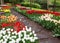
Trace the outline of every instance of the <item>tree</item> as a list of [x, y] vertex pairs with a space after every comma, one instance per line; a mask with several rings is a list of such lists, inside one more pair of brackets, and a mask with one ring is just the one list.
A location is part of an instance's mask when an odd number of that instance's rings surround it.
[[54, 0], [54, 4], [53, 11], [55, 11], [56, 4], [56, 0]]
[[51, 5], [51, 1], [49, 0], [47, 0], [47, 9], [50, 10], [49, 5]]
[[4, 2], [4, 0], [0, 0], [1, 2], [1, 6]]

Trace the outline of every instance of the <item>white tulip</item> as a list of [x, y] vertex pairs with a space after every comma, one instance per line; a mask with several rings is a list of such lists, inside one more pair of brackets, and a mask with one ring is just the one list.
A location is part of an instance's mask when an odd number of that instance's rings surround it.
[[34, 34], [35, 38], [37, 35], [38, 34]]
[[25, 41], [26, 40], [22, 39], [23, 43], [25, 43]]
[[10, 30], [13, 31], [13, 29]]
[[35, 40], [39, 38], [38, 37], [34, 37]]
[[35, 34], [35, 31], [32, 31], [33, 34]]
[[10, 31], [10, 28], [7, 28], [9, 29], [5, 29], [8, 31]]
[[1, 29], [4, 30], [5, 30], [5, 28]]

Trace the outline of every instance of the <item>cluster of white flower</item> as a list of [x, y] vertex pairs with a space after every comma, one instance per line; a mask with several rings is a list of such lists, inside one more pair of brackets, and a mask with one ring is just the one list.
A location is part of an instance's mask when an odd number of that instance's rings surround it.
[[60, 23], [60, 20], [58, 20], [52, 19], [53, 15], [51, 14], [46, 14], [42, 15], [41, 17], [38, 17], [42, 20], [50, 21], [56, 23], [54, 24]]
[[[9, 29], [2, 28], [4, 29], [0, 30], [0, 43], [8, 43], [6, 42], [11, 43], [19, 43], [21, 41], [24, 43], [26, 43], [25, 40], [30, 40], [32, 42], [36, 42], [34, 41], [38, 39], [36, 36], [35, 31], [31, 31], [31, 27], [27, 28], [27, 26], [25, 26], [26, 28], [26, 30], [23, 30], [17, 33], [15, 30], [14, 32], [13, 29], [7, 28]], [[12, 30], [13, 32], [11, 32]]]

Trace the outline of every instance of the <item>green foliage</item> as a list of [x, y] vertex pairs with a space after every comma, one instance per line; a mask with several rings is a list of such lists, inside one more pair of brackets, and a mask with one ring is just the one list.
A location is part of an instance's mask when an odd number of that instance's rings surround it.
[[60, 20], [60, 16], [54, 16], [51, 18], [58, 20]]
[[58, 24], [52, 32], [53, 32], [53, 37], [59, 37], [60, 35], [60, 24]]
[[12, 4], [11, 3], [7, 3], [8, 6], [12, 6]]
[[36, 3], [31, 3], [30, 5], [30, 2], [22, 2], [21, 5], [23, 6], [35, 8], [41, 8], [41, 6], [40, 5]]
[[47, 3], [47, 0], [37, 0], [39, 1], [35, 0], [37, 1], [35, 2], [40, 4], [43, 3]]
[[24, 2], [29, 2], [31, 0], [24, 0]]
[[7, 23], [7, 19], [2, 19], [1, 18], [0, 23]]
[[[55, 11], [60, 12], [60, 7], [57, 7], [60, 6], [60, 0], [56, 0], [55, 6], [58, 6], [56, 7], [55, 7]], [[54, 0], [50, 0], [50, 1], [52, 4], [53, 6], [54, 4]]]
[[23, 2], [25, 0], [4, 0], [5, 3], [12, 3], [13, 4], [14, 3], [15, 4]]
[[10, 16], [12, 14], [8, 12], [7, 12], [3, 15], [6, 16]]

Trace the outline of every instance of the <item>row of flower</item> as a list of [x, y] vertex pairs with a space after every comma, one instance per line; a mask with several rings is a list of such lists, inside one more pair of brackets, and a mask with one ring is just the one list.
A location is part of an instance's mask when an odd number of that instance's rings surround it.
[[21, 22], [17, 22], [19, 21], [12, 23], [4, 23], [0, 24], [1, 26], [0, 27], [3, 28], [14, 28], [14, 30], [16, 30], [18, 32], [24, 28], [25, 28], [25, 25]]
[[37, 22], [43, 26], [45, 28], [52, 31], [53, 32], [53, 36], [56, 37], [60, 36], [60, 15], [59, 17], [60, 13], [58, 12], [46, 13], [48, 12], [42, 13], [43, 12], [45, 11], [40, 12], [42, 11], [38, 11], [37, 9], [37, 13], [32, 13], [36, 11], [36, 10], [21, 10], [21, 8], [17, 7], [15, 7], [15, 9], [16, 11], [21, 13], [26, 16], [32, 20]]
[[[1, 23], [8, 22], [12, 22], [17, 21], [17, 16], [10, 14], [10, 16], [0, 15], [0, 21]], [[7, 13], [7, 15], [8, 15], [8, 14]]]
[[12, 7], [9, 6], [1, 6], [0, 8], [0, 12], [10, 12], [10, 8]]
[[[27, 28], [29, 27], [25, 26], [25, 24], [19, 21], [17, 21], [18, 17], [12, 14], [11, 15], [10, 7], [4, 6], [3, 6], [0, 11], [0, 43], [39, 43], [39, 41], [36, 34], [35, 35], [35, 31], [31, 31], [31, 27]], [[1, 13], [2, 12], [4, 13]]]
[[30, 10], [30, 8], [19, 5], [21, 4], [16, 4], [16, 7], [20, 8], [20, 10], [26, 10], [26, 13], [31, 14], [35, 13], [36, 15], [36, 13], [39, 14], [43, 14], [47, 13], [57, 15], [55, 16], [60, 16], [60, 12], [55, 12], [47, 10], [34, 10], [36, 9]]

